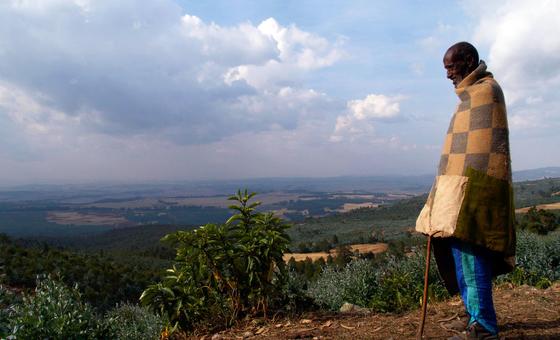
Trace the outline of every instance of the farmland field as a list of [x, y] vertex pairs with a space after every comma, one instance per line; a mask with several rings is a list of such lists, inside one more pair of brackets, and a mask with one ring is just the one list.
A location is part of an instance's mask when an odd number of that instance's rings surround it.
[[[284, 261], [289, 261], [292, 257], [296, 261], [304, 261], [309, 258], [314, 261], [320, 258], [326, 260], [329, 255], [335, 258], [337, 250], [332, 248], [330, 252], [322, 252], [300, 253], [285, 253], [283, 257]], [[376, 243], [374, 244], [354, 244], [349, 246], [352, 252], [358, 252], [361, 254], [365, 254], [370, 253], [377, 254], [385, 252], [388, 248], [388, 243]]]
[[[560, 202], [555, 203], [545, 204], [538, 205], [534, 206], [538, 209], [549, 210], [560, 210]], [[526, 207], [522, 208], [516, 209], [516, 213], [526, 213], [532, 207]]]

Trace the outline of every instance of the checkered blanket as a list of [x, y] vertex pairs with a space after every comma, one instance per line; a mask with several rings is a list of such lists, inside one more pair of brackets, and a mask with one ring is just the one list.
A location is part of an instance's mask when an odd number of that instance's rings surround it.
[[482, 62], [476, 70], [457, 87], [456, 92], [461, 101], [451, 120], [445, 141], [439, 167], [438, 175], [454, 175], [463, 176], [468, 167], [481, 171], [492, 177], [511, 181], [511, 173], [507, 118], [504, 97], [501, 89], [490, 73], [486, 71], [486, 65]]
[[514, 254], [515, 244], [513, 198], [508, 131], [505, 102], [501, 88], [487, 69], [486, 64], [481, 61], [480, 65], [459, 84], [456, 89], [460, 102], [451, 120], [444, 143], [437, 176], [427, 201], [417, 220], [416, 231], [442, 237], [452, 236], [508, 255]]

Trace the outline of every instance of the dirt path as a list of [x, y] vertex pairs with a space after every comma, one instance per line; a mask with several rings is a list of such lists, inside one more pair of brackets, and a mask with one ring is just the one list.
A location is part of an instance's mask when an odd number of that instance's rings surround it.
[[[220, 333], [194, 337], [198, 339], [348, 339], [356, 340], [363, 339], [414, 339], [418, 325], [420, 310], [401, 315], [373, 314], [368, 315], [354, 314], [317, 313], [304, 315], [297, 319], [255, 320], [247, 321], [235, 328]], [[494, 290], [495, 307], [497, 311], [501, 339], [560, 339], [560, 282], [545, 290], [537, 289], [529, 286], [513, 287], [505, 285]], [[445, 329], [440, 321], [452, 318], [463, 306], [458, 297], [446, 301], [430, 304], [425, 329], [425, 339], [445, 339], [455, 334]]]

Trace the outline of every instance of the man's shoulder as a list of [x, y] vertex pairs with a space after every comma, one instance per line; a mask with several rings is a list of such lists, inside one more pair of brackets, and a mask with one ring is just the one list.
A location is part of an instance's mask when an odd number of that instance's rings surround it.
[[469, 87], [467, 90], [471, 96], [478, 96], [485, 97], [487, 96], [493, 98], [493, 102], [504, 102], [504, 96], [501, 87], [497, 81], [492, 77], [491, 76], [482, 78]]

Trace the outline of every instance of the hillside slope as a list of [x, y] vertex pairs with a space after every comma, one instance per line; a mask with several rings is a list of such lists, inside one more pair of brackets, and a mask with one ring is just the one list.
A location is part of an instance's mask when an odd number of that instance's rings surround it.
[[[316, 314], [309, 314], [297, 319], [273, 319], [266, 322], [262, 320], [249, 320], [235, 328], [217, 334], [202, 335], [192, 338], [233, 339], [251, 338], [268, 339], [414, 339], [419, 321], [420, 310], [416, 310], [402, 315], [384, 314]], [[505, 284], [494, 289], [495, 306], [497, 311], [501, 338], [512, 339], [560, 339], [560, 282], [545, 290], [527, 286], [514, 287]], [[445, 339], [453, 335], [453, 332], [445, 329], [443, 320], [451, 320], [462, 308], [462, 303], [457, 296], [449, 300], [429, 305], [424, 335], [425, 339]]]

